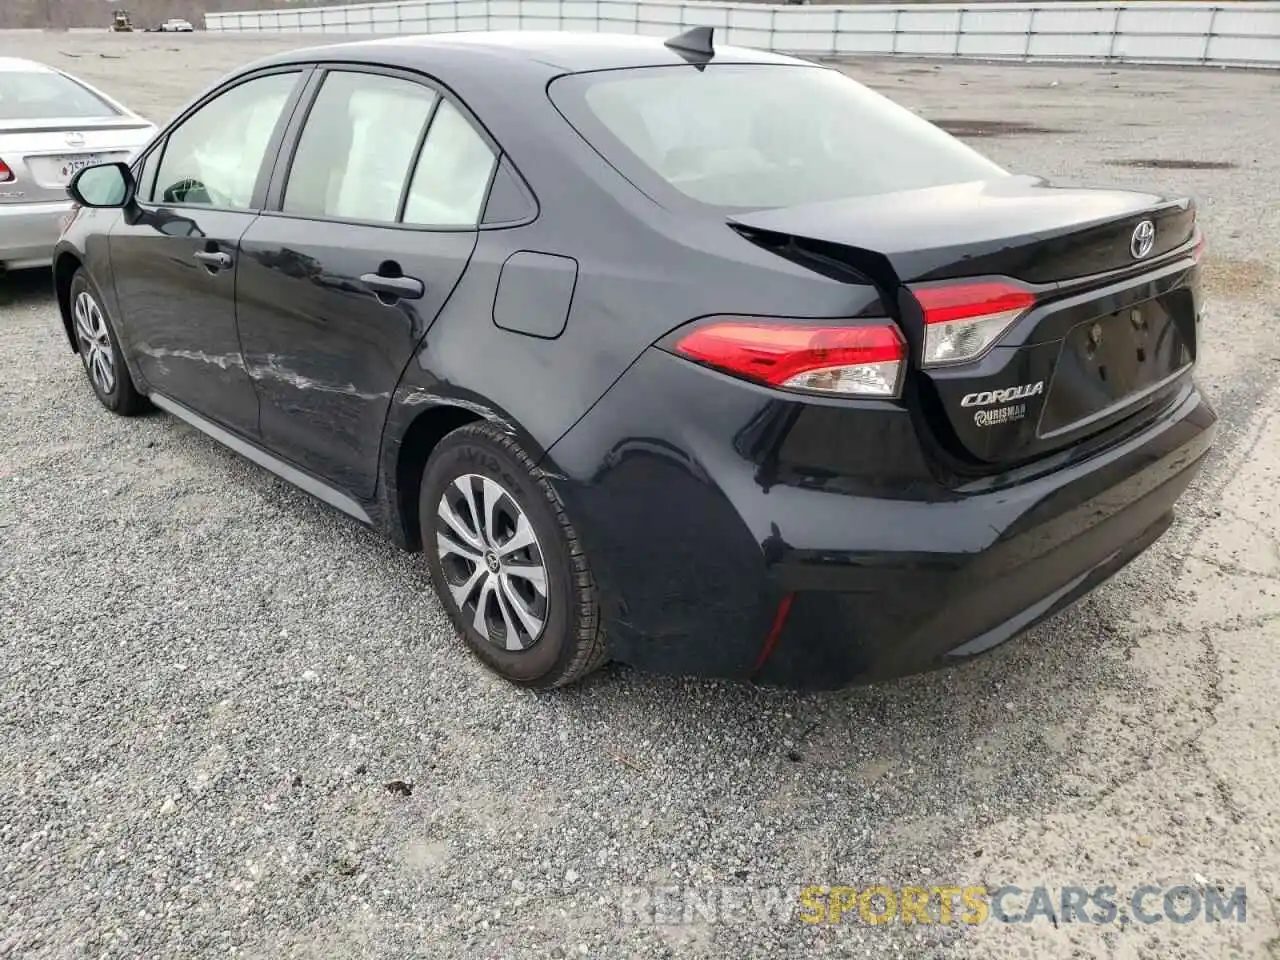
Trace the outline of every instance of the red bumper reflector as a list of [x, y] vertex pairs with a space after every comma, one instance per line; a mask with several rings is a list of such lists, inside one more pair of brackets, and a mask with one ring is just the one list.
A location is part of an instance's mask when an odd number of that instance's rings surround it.
[[789, 593], [782, 598], [775, 614], [773, 623], [752, 669], [752, 674], [757, 674], [771, 656], [786, 622], [795, 597], [795, 593]]

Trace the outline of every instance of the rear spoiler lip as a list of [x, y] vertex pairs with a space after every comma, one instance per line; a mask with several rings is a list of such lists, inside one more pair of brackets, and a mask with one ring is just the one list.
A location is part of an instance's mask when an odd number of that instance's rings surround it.
[[0, 122], [0, 136], [46, 133], [71, 132], [87, 132], [120, 131], [149, 129], [155, 126], [149, 122], [138, 117], [123, 117], [118, 121], [97, 119], [77, 125], [69, 120], [57, 118], [47, 122], [29, 124], [25, 126], [7, 126], [4, 122]]

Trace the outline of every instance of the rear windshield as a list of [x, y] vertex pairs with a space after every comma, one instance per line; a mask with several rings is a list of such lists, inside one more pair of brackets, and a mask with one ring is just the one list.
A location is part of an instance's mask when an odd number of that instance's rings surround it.
[[0, 121], [54, 118], [97, 118], [117, 116], [117, 112], [106, 102], [79, 84], [58, 73], [27, 71], [0, 71]]
[[558, 109], [607, 160], [644, 188], [643, 179], [653, 176], [686, 197], [711, 206], [741, 209], [762, 209], [999, 177], [1006, 172], [960, 141], [838, 71], [817, 66], [746, 64], [711, 65], [701, 71], [692, 66], [645, 68], [571, 75], [555, 81], [549, 91]]

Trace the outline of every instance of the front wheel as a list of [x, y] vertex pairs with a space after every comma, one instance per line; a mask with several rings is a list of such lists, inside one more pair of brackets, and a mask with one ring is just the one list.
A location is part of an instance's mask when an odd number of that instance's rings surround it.
[[572, 683], [598, 667], [607, 659], [594, 582], [587, 559], [556, 492], [513, 438], [487, 423], [475, 423], [452, 432], [439, 443], [428, 462], [420, 490], [419, 507], [422, 539], [435, 591], [467, 645], [489, 667], [511, 682], [532, 687], [555, 687]]
[[100, 401], [108, 410], [124, 416], [133, 416], [150, 409], [149, 401], [137, 391], [124, 360], [119, 343], [100, 296], [84, 270], [80, 268], [72, 278], [70, 295], [73, 329], [79, 354], [91, 386]]

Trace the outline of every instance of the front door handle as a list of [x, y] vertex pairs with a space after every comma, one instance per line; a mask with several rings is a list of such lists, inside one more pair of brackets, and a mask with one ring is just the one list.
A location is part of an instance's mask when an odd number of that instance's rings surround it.
[[233, 263], [232, 257], [228, 254], [223, 252], [207, 251], [195, 251], [194, 258], [213, 270], [227, 269], [231, 267]]
[[405, 276], [387, 276], [377, 273], [369, 273], [361, 276], [361, 281], [378, 296], [379, 300], [386, 303], [402, 299], [420, 299], [425, 293], [425, 284], [417, 278]]

